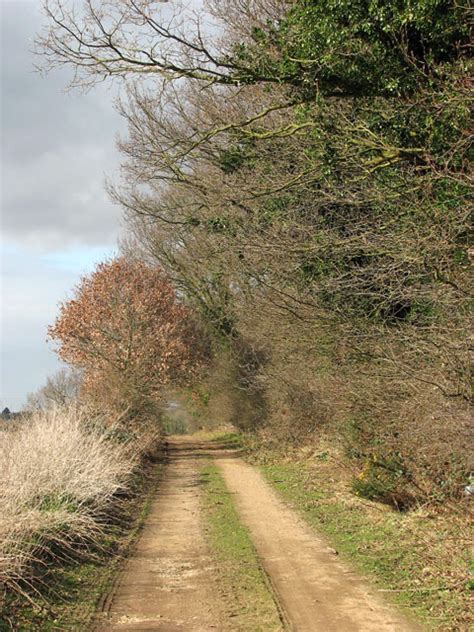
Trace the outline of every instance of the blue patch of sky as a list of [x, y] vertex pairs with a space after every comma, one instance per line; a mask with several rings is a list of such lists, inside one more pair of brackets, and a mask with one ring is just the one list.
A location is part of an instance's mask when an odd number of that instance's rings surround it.
[[24, 405], [27, 393], [35, 390], [45, 382], [47, 376], [55, 372], [62, 366], [51, 343], [47, 343], [47, 327], [55, 320], [60, 302], [70, 297], [71, 291], [81, 276], [92, 271], [97, 263], [114, 255], [115, 247], [79, 246], [45, 254], [38, 253], [14, 243], [3, 244], [2, 261], [2, 287], [0, 381], [0, 408], [7, 406], [12, 410], [18, 410]]

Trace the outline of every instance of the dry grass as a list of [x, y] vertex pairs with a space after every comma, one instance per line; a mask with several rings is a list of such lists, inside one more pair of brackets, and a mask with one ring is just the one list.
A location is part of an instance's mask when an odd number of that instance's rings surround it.
[[100, 537], [117, 493], [124, 490], [138, 461], [138, 451], [132, 443], [112, 441], [110, 428], [106, 433], [97, 422], [92, 422], [85, 411], [70, 408], [53, 410], [38, 414], [8, 430], [0, 429], [0, 584], [11, 590], [22, 591], [22, 585], [29, 581], [32, 568], [52, 558], [87, 553], [89, 549]]

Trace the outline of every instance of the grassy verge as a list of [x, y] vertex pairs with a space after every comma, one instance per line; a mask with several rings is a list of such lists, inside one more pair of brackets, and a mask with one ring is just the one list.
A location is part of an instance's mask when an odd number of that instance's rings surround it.
[[211, 440], [216, 443], [223, 444], [226, 448], [231, 449], [239, 450], [245, 448], [245, 443], [243, 438], [240, 434], [233, 432], [223, 432], [215, 435]]
[[473, 623], [471, 606], [472, 588], [469, 567], [472, 563], [469, 542], [470, 531], [466, 516], [453, 511], [422, 508], [403, 514], [358, 498], [351, 494], [330, 463], [320, 462], [317, 456], [311, 461], [287, 462], [280, 458], [271, 459], [266, 455], [267, 463], [261, 468], [267, 479], [286, 500], [299, 511], [310, 525], [327, 536], [332, 545], [361, 572], [372, 578], [376, 585], [385, 595], [415, 615], [432, 630], [471, 630]]
[[221, 590], [229, 609], [229, 617], [232, 622], [232, 629], [241, 632], [274, 632], [284, 630], [272, 592], [264, 572], [261, 568], [247, 529], [241, 524], [232, 500], [216, 465], [209, 464], [203, 467], [201, 475], [204, 487], [203, 499], [206, 534], [217, 563]]
[[192, 433], [193, 438], [200, 441], [206, 441], [214, 443], [222, 443], [229, 447], [237, 449], [243, 447], [244, 443], [244, 436], [227, 428], [216, 428], [218, 429], [206, 430], [202, 430]]
[[93, 617], [96, 606], [103, 591], [107, 589], [116, 571], [117, 561], [107, 562], [106, 558], [98, 557], [95, 561], [73, 563], [53, 568], [44, 579], [47, 584], [43, 588], [41, 598], [35, 595], [25, 593], [25, 599], [17, 596], [8, 600], [1, 615], [0, 630], [4, 631], [17, 630], [49, 632], [51, 631], [87, 629]]
[[96, 545], [94, 557], [81, 560], [76, 555], [74, 559], [53, 560], [50, 566], [37, 569], [37, 585], [40, 591], [25, 584], [23, 588], [23, 595], [15, 594], [6, 595], [0, 611], [0, 632], [21, 630], [27, 632], [50, 632], [86, 630], [91, 627], [100, 601], [111, 587], [127, 551], [138, 535], [150, 508], [152, 495], [156, 489], [163, 467], [162, 463], [151, 463], [135, 474], [130, 497], [122, 501], [120, 520], [108, 528], [107, 533]]

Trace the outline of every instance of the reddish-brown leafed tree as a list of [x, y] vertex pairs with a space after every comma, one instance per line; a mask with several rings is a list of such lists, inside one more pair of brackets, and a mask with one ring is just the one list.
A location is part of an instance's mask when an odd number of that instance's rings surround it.
[[62, 360], [85, 370], [85, 388], [92, 391], [97, 383], [104, 389], [104, 377], [122, 389], [124, 398], [133, 399], [135, 405], [139, 397], [158, 399], [164, 386], [186, 382], [196, 371], [202, 363], [205, 355], [202, 341], [187, 307], [178, 301], [174, 289], [163, 272], [139, 262], [120, 257], [97, 265], [95, 271], [82, 279], [76, 288], [72, 299], [61, 304], [57, 320], [49, 329], [49, 338], [59, 343], [58, 352]]

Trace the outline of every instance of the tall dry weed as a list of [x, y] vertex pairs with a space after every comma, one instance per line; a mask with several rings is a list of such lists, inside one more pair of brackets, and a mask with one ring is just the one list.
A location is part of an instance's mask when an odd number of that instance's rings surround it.
[[18, 590], [21, 582], [28, 579], [28, 573], [34, 564], [49, 556], [84, 550], [98, 538], [104, 527], [104, 522], [115, 495], [126, 488], [138, 459], [136, 450], [129, 444], [121, 444], [114, 440], [89, 418], [86, 411], [74, 408], [64, 409], [60, 408], [35, 414], [12, 430], [0, 432], [0, 583]]

